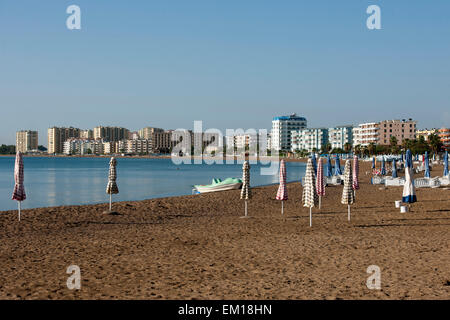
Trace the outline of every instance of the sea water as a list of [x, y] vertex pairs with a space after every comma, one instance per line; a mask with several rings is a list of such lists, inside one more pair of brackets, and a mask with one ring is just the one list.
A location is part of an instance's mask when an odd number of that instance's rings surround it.
[[[22, 209], [53, 206], [93, 204], [108, 202], [110, 198], [105, 192], [108, 179], [109, 157], [24, 157], [24, 182], [27, 199], [22, 202]], [[113, 196], [113, 201], [130, 201], [192, 194], [193, 185], [200, 184], [210, 184], [213, 178], [242, 177], [242, 164], [186, 164], [176, 165], [169, 159], [127, 158], [117, 158], [117, 182], [120, 193]], [[0, 211], [16, 209], [18, 204], [11, 199], [14, 183], [14, 169], [15, 157], [0, 157]], [[278, 172], [272, 175], [260, 175], [261, 167], [269, 167], [259, 164], [251, 164], [251, 186], [259, 186], [279, 183], [279, 177]], [[298, 181], [304, 176], [306, 164], [299, 162], [286, 162], [287, 172], [287, 182]]]

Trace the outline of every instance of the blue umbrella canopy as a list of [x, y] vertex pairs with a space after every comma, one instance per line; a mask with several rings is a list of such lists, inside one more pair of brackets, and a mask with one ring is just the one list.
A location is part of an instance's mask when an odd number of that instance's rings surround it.
[[336, 156], [335, 163], [335, 175], [342, 175], [341, 167], [340, 166], [340, 161], [338, 153]]
[[375, 167], [375, 157], [373, 157], [372, 160], [372, 169], [375, 169], [376, 165]]
[[446, 151], [444, 157], [444, 176], [448, 176], [449, 175], [448, 160], [448, 151]]
[[386, 172], [385, 159], [383, 155], [382, 160], [381, 171], [381, 175], [386, 175]]
[[393, 159], [392, 166], [392, 178], [396, 178], [398, 177], [396, 165], [396, 161], [397, 160]]
[[331, 177], [333, 175], [332, 172], [332, 166], [330, 154], [328, 154], [327, 157], [327, 170], [326, 175], [327, 177]]
[[317, 166], [315, 153], [312, 153], [311, 160], [312, 158], [312, 163], [315, 175], [316, 173], [317, 175]]
[[406, 153], [405, 160], [405, 167], [413, 168], [412, 155], [410, 150], [408, 149]]
[[403, 189], [402, 202], [407, 203], [413, 203], [417, 201], [417, 197], [416, 196], [413, 176], [412, 169], [413, 168], [412, 157], [411, 151], [408, 149], [406, 153], [405, 166], [405, 181]]
[[424, 161], [425, 165], [425, 170], [424, 177], [429, 178], [431, 177], [429, 163], [429, 159], [428, 152], [425, 152], [425, 157]]

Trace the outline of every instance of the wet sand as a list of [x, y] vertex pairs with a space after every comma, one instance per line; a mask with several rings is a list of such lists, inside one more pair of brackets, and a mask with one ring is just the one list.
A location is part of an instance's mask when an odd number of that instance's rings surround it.
[[[417, 189], [418, 202], [412, 206], [412, 212], [402, 214], [394, 206], [394, 201], [401, 199], [402, 187], [381, 188], [368, 183], [370, 176], [365, 174], [371, 163], [361, 163], [361, 188], [357, 193], [357, 201], [352, 207], [352, 221], [347, 222], [347, 207], [339, 203], [343, 186], [331, 186], [326, 189], [322, 210], [313, 209], [313, 227], [309, 228], [309, 210], [301, 206], [302, 189], [299, 183], [288, 184], [289, 200], [285, 202], [285, 216], [280, 216], [281, 203], [275, 200], [277, 186], [253, 188], [253, 197], [249, 204], [249, 219], [238, 218], [244, 214], [244, 202], [239, 199], [239, 190], [218, 193], [131, 202], [116, 203], [113, 208], [121, 214], [115, 216], [102, 213], [108, 205], [72, 206], [24, 210], [19, 224], [16, 211], [0, 212], [0, 299], [450, 299], [450, 189]], [[70, 265], [78, 265], [81, 270], [81, 290], [69, 290], [65, 284], [69, 275], [65, 272]], [[369, 275], [366, 271], [371, 264], [381, 268], [381, 290], [369, 290], [365, 284]], [[435, 167], [432, 176], [442, 174], [442, 167]]]

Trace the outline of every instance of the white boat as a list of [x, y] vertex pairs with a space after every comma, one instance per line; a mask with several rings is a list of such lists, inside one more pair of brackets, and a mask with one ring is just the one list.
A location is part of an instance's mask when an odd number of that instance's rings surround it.
[[237, 178], [228, 178], [224, 180], [218, 179], [214, 179], [212, 180], [212, 184], [208, 185], [195, 185], [194, 188], [194, 192], [197, 193], [204, 193], [221, 191], [232, 190], [241, 188], [242, 184], [242, 180]]

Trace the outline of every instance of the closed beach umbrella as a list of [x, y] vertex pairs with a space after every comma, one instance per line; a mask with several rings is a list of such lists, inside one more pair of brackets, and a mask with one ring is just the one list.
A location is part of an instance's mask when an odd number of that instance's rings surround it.
[[401, 157], [401, 162], [404, 162], [404, 155], [402, 152]]
[[326, 175], [327, 177], [331, 177], [333, 175], [332, 172], [332, 166], [330, 154], [328, 154], [327, 157], [327, 170]]
[[350, 222], [350, 207], [354, 202], [355, 201], [354, 192], [352, 185], [353, 180], [352, 173], [352, 165], [350, 160], [347, 160], [345, 164], [344, 173], [344, 186], [341, 201], [342, 204], [346, 204], [348, 207], [348, 219]]
[[18, 218], [20, 222], [21, 210], [21, 201], [23, 201], [26, 199], [26, 195], [24, 185], [24, 174], [23, 157], [21, 152], [17, 152], [15, 160], [14, 175], [15, 184], [12, 196], [12, 200], [14, 200], [18, 201]]
[[375, 169], [376, 168], [375, 157], [373, 157], [372, 160], [372, 169]]
[[354, 156], [353, 161], [353, 177], [352, 186], [353, 190], [358, 190], [359, 188], [359, 164], [358, 157], [356, 156]]
[[309, 207], [310, 211], [310, 228], [312, 225], [312, 207], [316, 206], [318, 202], [318, 197], [316, 192], [314, 171], [311, 159], [308, 159], [307, 168], [306, 166], [305, 182], [303, 188], [302, 201], [304, 207]]
[[381, 175], [386, 175], [386, 170], [385, 159], [383, 155], [382, 159], [381, 170]]
[[425, 152], [424, 162], [425, 170], [424, 177], [426, 178], [430, 178], [431, 176], [430, 172], [429, 159], [428, 152]]
[[315, 152], [314, 154], [313, 152], [311, 157], [314, 171], [315, 174], [317, 174], [317, 166]]
[[243, 175], [242, 177], [243, 183], [240, 196], [240, 199], [245, 200], [245, 216], [243, 217], [248, 217], [247, 210], [247, 201], [252, 197], [251, 193], [250, 184], [250, 166], [248, 161], [244, 161], [243, 166]]
[[284, 214], [284, 201], [288, 199], [288, 195], [286, 185], [286, 169], [285, 160], [281, 160], [280, 164], [279, 175], [279, 187], [277, 192], [276, 199], [277, 200], [281, 201], [282, 204], [281, 213]]
[[335, 166], [335, 173], [336, 177], [338, 175], [342, 175], [341, 167], [340, 166], [340, 162], [339, 155], [336, 155]]
[[325, 185], [323, 171], [323, 163], [321, 158], [319, 158], [318, 163], [317, 173], [316, 180], [316, 188], [317, 194], [319, 197], [319, 209], [321, 209], [321, 199], [325, 194]]
[[116, 169], [117, 163], [116, 159], [113, 156], [110, 160], [109, 166], [108, 185], [107, 183], [106, 193], [110, 195], [109, 210], [110, 214], [112, 211], [112, 195], [117, 193], [118, 195], [119, 191], [116, 181], [117, 177], [117, 173]]
[[392, 178], [396, 178], [398, 177], [396, 165], [396, 161], [397, 160], [393, 159], [392, 166]]
[[444, 171], [443, 175], [445, 176], [448, 176], [449, 175], [448, 162], [448, 151], [446, 151], [444, 157]]
[[406, 153], [405, 160], [405, 182], [403, 190], [402, 201], [402, 202], [407, 203], [413, 203], [417, 201], [417, 197], [416, 196], [413, 175], [413, 170], [412, 155], [410, 150], [408, 149]]

